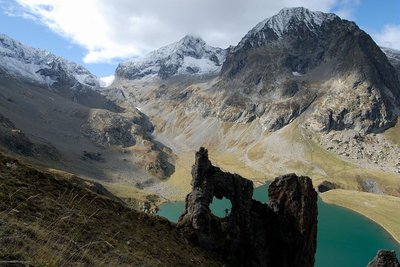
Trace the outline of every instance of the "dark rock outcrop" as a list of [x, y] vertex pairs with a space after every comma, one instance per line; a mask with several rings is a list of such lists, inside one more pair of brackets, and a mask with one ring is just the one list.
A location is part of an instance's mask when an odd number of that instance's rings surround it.
[[331, 190], [334, 189], [341, 188], [338, 185], [332, 182], [328, 181], [323, 181], [322, 183], [318, 185], [317, 189], [319, 193], [323, 193]]
[[373, 260], [366, 266], [369, 267], [398, 267], [400, 266], [399, 262], [396, 257], [396, 253], [394, 251], [380, 250], [379, 250], [377, 254]]
[[[290, 174], [278, 177], [270, 186], [269, 191], [270, 204], [263, 204], [252, 199], [253, 191], [253, 182], [235, 174], [227, 173], [212, 165], [208, 157], [208, 151], [202, 147], [196, 154], [195, 163], [192, 169], [192, 192], [187, 196], [185, 210], [179, 220], [178, 226], [186, 237], [192, 242], [206, 249], [215, 251], [222, 254], [229, 260], [241, 266], [313, 266], [316, 247], [317, 223], [317, 195], [312, 185], [310, 178]], [[224, 196], [232, 202], [232, 208], [230, 214], [224, 218], [218, 218], [212, 214], [209, 207], [214, 197], [220, 199]]]

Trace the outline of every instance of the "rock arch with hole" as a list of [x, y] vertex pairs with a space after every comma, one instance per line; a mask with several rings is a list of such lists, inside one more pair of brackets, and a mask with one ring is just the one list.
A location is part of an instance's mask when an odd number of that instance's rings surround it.
[[[317, 194], [313, 188], [311, 178], [290, 174], [277, 177], [268, 190], [270, 201], [267, 205], [252, 199], [253, 191], [253, 182], [235, 174], [224, 172], [219, 168], [212, 165], [208, 157], [208, 151], [204, 148], [200, 148], [195, 157], [195, 163], [192, 169], [192, 191], [187, 195], [185, 209], [178, 222], [178, 227], [188, 240], [206, 249], [214, 251], [222, 255], [236, 265], [243, 266], [286, 266], [290, 267], [303, 266], [313, 266], [316, 249], [317, 223]], [[227, 218], [219, 218], [213, 215], [209, 207], [214, 196], [219, 199], [226, 198], [230, 200], [232, 204], [231, 212]]]

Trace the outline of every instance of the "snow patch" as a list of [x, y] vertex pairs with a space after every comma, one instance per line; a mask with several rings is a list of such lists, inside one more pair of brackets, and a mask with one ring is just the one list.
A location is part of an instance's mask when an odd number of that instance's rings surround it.
[[214, 73], [218, 72], [221, 68], [221, 66], [218, 66], [208, 58], [201, 58], [199, 59], [191, 57], [185, 57], [182, 66], [179, 71], [183, 74], [189, 71], [190, 70], [194, 71], [197, 74], [203, 74]]
[[83, 67], [73, 62], [68, 61], [45, 50], [37, 49], [23, 44], [5, 35], [0, 34], [0, 57], [1, 67], [11, 75], [27, 80], [49, 85], [53, 85], [58, 79], [67, 77], [83, 85], [91, 87], [98, 87], [99, 85], [96, 77]]
[[295, 76], [299, 77], [304, 75], [298, 72], [292, 72], [293, 77], [294, 76]]

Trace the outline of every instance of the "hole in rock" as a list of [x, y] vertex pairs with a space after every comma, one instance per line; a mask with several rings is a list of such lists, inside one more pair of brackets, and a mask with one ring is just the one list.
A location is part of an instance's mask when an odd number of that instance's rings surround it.
[[232, 206], [232, 204], [230, 200], [224, 197], [221, 199], [214, 197], [212, 202], [210, 205], [211, 212], [216, 216], [220, 218], [224, 218], [228, 216], [231, 212]]

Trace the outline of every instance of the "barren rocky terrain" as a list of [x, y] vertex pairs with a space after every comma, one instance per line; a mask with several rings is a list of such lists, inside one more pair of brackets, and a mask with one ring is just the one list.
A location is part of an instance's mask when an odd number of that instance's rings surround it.
[[123, 110], [95, 91], [90, 91], [87, 95], [81, 92], [78, 96], [82, 103], [67, 94], [60, 93], [59, 89], [53, 90], [39, 84], [22, 81], [5, 75], [0, 82], [0, 106], [1, 122], [0, 127], [1, 135], [0, 146], [5, 152], [23, 156], [35, 163], [79, 174], [90, 179], [107, 182], [116, 182], [133, 186], [144, 187], [170, 176], [174, 169], [174, 156], [171, 150], [154, 140], [152, 135], [153, 127], [147, 116], [134, 108]]

